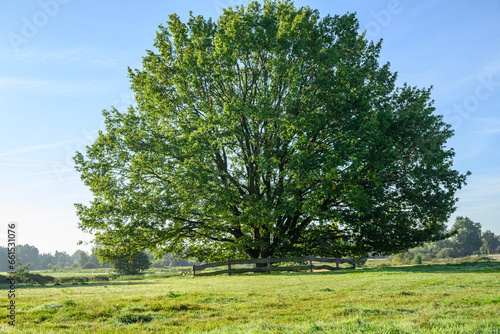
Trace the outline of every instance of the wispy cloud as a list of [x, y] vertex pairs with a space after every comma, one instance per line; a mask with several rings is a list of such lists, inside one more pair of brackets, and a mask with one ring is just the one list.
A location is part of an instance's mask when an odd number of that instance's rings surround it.
[[498, 201], [500, 198], [500, 177], [497, 175], [483, 175], [475, 177], [476, 176], [472, 175], [467, 183], [469, 184], [460, 192], [461, 194], [460, 198], [462, 203], [474, 203], [481, 202], [485, 203], [494, 202], [498, 208]]
[[476, 133], [485, 134], [495, 134], [500, 132], [500, 118], [490, 117], [488, 118], [478, 118], [477, 121], [484, 124], [484, 129], [476, 132]]
[[20, 154], [35, 151], [52, 148], [59, 147], [67, 145], [72, 144], [82, 139], [83, 138], [78, 138], [73, 140], [57, 142], [48, 144], [36, 145], [27, 146], [22, 148], [17, 149], [0, 153], [0, 157], [2, 157]]
[[16, 51], [15, 54], [13, 50], [2, 50], [3, 56], [0, 56], [0, 60], [5, 63], [28, 64], [44, 64], [69, 65], [83, 67], [115, 68], [121, 66], [132, 59], [132, 54], [125, 52], [110, 52], [102, 50], [94, 50], [87, 48], [76, 48], [51, 50], [36, 48], [30, 48]]
[[21, 176], [31, 176], [48, 174], [63, 173], [65, 173], [69, 171], [75, 171], [75, 169], [73, 168], [68, 168], [64, 169], [54, 170], [39, 172], [31, 173], [20, 175]]
[[83, 82], [61, 82], [49, 80], [37, 79], [15, 78], [0, 78], [0, 89], [6, 92], [13, 92], [17, 93], [22, 92], [32, 93], [45, 96], [51, 97], [59, 95], [80, 96], [96, 96], [108, 94], [111, 90], [107, 85], [101, 83]]
[[81, 183], [80, 177], [73, 177], [63, 181], [55, 180], [46, 180], [39, 182], [19, 185], [15, 187], [9, 188], [0, 189], [0, 196], [12, 195], [14, 193], [23, 193], [28, 190], [43, 189], [58, 187], [58, 186], [76, 183]]
[[45, 165], [48, 163], [52, 163], [54, 161], [48, 160], [33, 159], [21, 158], [17, 158], [10, 156], [9, 157], [5, 156], [0, 156], [0, 160], [4, 163], [6, 164], [10, 163], [27, 164], [25, 165], [36, 166], [33, 164], [38, 164], [38, 166]]
[[483, 129], [485, 130], [475, 131], [472, 133], [479, 134], [493, 134], [500, 133], [500, 129]]
[[24, 164], [18, 163], [17, 163], [0, 163], [0, 166], [11, 166], [28, 167], [40, 167], [45, 165]]

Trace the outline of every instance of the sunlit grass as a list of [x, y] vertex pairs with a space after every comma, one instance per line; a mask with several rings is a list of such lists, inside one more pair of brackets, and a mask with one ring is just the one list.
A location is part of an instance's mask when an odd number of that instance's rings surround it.
[[478, 262], [458, 264], [429, 265], [395, 268], [372, 268], [320, 273], [258, 274], [206, 277], [192, 277], [148, 278], [136, 281], [91, 282], [84, 285], [17, 286], [17, 324], [14, 329], [7, 325], [5, 307], [1, 312], [0, 332], [13, 333], [175, 333], [369, 333], [500, 333], [500, 262]]

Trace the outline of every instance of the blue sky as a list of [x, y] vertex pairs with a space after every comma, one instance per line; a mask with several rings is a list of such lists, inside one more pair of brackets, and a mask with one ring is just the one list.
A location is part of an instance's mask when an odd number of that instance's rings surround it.
[[[152, 49], [157, 27], [168, 19], [169, 14], [178, 13], [185, 22], [191, 9], [195, 15], [216, 18], [222, 13], [222, 8], [248, 2], [240, 0], [170, 1], [113, 1], [41, 0], [37, 1], [1, 1], [0, 8], [0, 221], [0, 242], [6, 245], [6, 222], [18, 221], [18, 242], [35, 245], [42, 252], [66, 251], [71, 253], [79, 248], [88, 250], [91, 246], [77, 246], [79, 240], [90, 241], [93, 237], [78, 230], [74, 206], [76, 202], [86, 203], [92, 198], [74, 170], [72, 158], [76, 151], [84, 152], [85, 146], [93, 142], [98, 130], [104, 129], [101, 111], [113, 106], [123, 110], [133, 101], [126, 67], [139, 68], [146, 49]], [[378, 1], [296, 0], [296, 6], [309, 6], [320, 11], [321, 16], [357, 12], [361, 30], [366, 30], [368, 39], [383, 40], [381, 62], [391, 62], [391, 69], [399, 73], [398, 82], [420, 87], [434, 86], [433, 94], [436, 110], [457, 131], [448, 144], [456, 151], [455, 168], [463, 173], [469, 170], [473, 173], [464, 189], [457, 193], [460, 200], [458, 209], [449, 222], [451, 226], [456, 215], [466, 216], [500, 235], [500, 2], [496, 0], [470, 1], [420, 1], [410, 0]]]

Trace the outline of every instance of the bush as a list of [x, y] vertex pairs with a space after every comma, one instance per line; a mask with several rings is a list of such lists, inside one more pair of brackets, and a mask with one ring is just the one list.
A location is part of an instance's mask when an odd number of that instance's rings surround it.
[[[39, 284], [43, 285], [44, 284], [51, 283], [54, 279], [54, 277], [50, 276], [42, 275], [35, 273], [27, 273], [25, 277], [22, 280], [17, 277], [16, 276], [16, 281], [19, 283]], [[5, 277], [0, 275], [0, 284], [5, 283], [3, 282], [7, 283], [7, 281], [8, 277]]]
[[412, 258], [409, 252], [404, 252], [396, 254], [392, 257], [391, 263], [401, 264], [407, 264], [411, 263]]
[[415, 254], [413, 259], [413, 263], [418, 265], [422, 264], [422, 255], [420, 253], [416, 253], [418, 254]]
[[140, 252], [135, 254], [134, 258], [123, 258], [115, 260], [113, 266], [116, 272], [120, 275], [138, 275], [149, 268], [151, 264], [149, 260], [149, 256], [144, 252]]
[[98, 275], [91, 277], [90, 280], [96, 282], [105, 281], [109, 281], [109, 276], [105, 275]]
[[432, 259], [432, 255], [428, 253], [424, 254], [422, 254], [422, 261], [431, 261]]
[[94, 269], [99, 267], [94, 263], [90, 262], [89, 262], [85, 264], [82, 268], [83, 269]]
[[437, 258], [454, 258], [458, 257], [458, 253], [452, 248], [444, 248], [440, 250], [436, 255]]

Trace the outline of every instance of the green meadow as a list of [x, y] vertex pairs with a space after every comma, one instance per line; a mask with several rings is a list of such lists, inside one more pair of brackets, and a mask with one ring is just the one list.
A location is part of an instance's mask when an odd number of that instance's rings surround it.
[[[355, 270], [342, 270], [333, 272], [226, 275], [206, 277], [181, 276], [166, 272], [136, 280], [125, 279], [101, 282], [35, 285], [19, 284], [16, 290], [16, 326], [8, 326], [7, 309], [2, 307], [0, 333], [249, 333], [500, 333], [500, 261], [479, 261], [473, 262], [397, 267], [367, 267]], [[2, 285], [2, 305], [6, 305], [8, 286]]]

